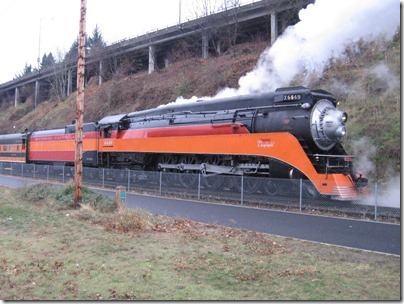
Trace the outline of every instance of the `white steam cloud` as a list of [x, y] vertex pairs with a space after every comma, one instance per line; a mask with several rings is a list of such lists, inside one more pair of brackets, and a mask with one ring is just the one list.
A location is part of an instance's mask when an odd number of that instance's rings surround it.
[[[395, 174], [393, 168], [385, 168], [386, 176], [393, 176], [384, 182], [370, 183], [368, 185], [368, 191], [371, 195], [356, 203], [373, 206], [376, 204], [381, 207], [387, 207], [400, 208], [401, 189], [400, 184], [400, 176]], [[353, 143], [353, 151], [355, 156], [354, 163], [355, 167], [360, 169], [360, 173], [367, 178], [375, 174], [376, 168], [373, 161], [377, 151], [376, 146], [372, 145], [371, 141], [367, 138], [362, 138]]]
[[[377, 204], [377, 206], [399, 208], [401, 208], [400, 199], [401, 197], [400, 176], [394, 176], [389, 180], [385, 183], [378, 184], [377, 193], [373, 193], [373, 204]], [[376, 192], [376, 189], [373, 191]]]
[[374, 174], [376, 169], [373, 160], [374, 156], [376, 155], [377, 149], [374, 145], [372, 145], [370, 140], [365, 137], [353, 142], [353, 153], [356, 157], [354, 160], [354, 164], [356, 168], [360, 168], [360, 172], [362, 175], [367, 177]]
[[364, 82], [370, 85], [367, 89], [378, 93], [380, 100], [383, 100], [385, 94], [397, 94], [400, 90], [400, 80], [399, 75], [396, 75], [386, 63], [380, 63], [367, 68], [363, 68], [360, 76], [355, 81], [351, 81], [348, 83], [335, 79], [330, 80], [329, 84], [331, 92], [340, 99], [346, 99], [350, 96], [359, 100], [366, 100], [368, 92], [364, 91], [363, 86]]
[[325, 65], [331, 57], [340, 57], [347, 45], [360, 39], [370, 40], [382, 35], [387, 38], [392, 37], [400, 24], [400, 3], [396, 0], [349, 0], [318, 0], [313, 4], [308, 5], [306, 9], [302, 9], [299, 13], [300, 22], [287, 28], [284, 34], [277, 39], [275, 43], [262, 54], [256, 68], [239, 80], [239, 89], [234, 93], [243, 94], [272, 91], [278, 87], [288, 85], [296, 75], [303, 72], [308, 73], [316, 72], [321, 73]]
[[[261, 55], [255, 69], [239, 79], [239, 88], [225, 88], [212, 98], [227, 97], [255, 93], [270, 92], [279, 87], [288, 86], [295, 76], [302, 73], [308, 75], [312, 73], [321, 74], [329, 59], [340, 57], [346, 46], [361, 39], [372, 40], [379, 36], [389, 38], [393, 36], [400, 24], [400, 2], [396, 0], [316, 0], [315, 4], [311, 4], [299, 12], [300, 21], [293, 26], [289, 26], [281, 36], [277, 38], [274, 44], [266, 49]], [[199, 98], [194, 97], [189, 100], [179, 97], [178, 102], [191, 102]]]

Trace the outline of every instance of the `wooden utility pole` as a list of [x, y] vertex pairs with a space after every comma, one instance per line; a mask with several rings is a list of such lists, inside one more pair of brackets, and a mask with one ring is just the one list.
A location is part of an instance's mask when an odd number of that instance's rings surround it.
[[75, 180], [74, 203], [73, 205], [75, 209], [81, 205], [82, 201], [82, 173], [83, 165], [82, 167], [83, 144], [82, 137], [83, 139], [83, 124], [84, 102], [84, 91], [85, 69], [85, 62], [86, 26], [86, 0], [81, 0], [80, 26], [79, 33], [78, 59], [77, 78], [77, 90], [76, 107], [75, 152]]

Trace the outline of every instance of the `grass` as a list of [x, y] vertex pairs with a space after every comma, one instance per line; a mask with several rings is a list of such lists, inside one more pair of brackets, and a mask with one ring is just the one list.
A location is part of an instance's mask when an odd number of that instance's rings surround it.
[[[99, 211], [97, 207], [97, 195], [88, 190], [87, 196], [83, 196], [83, 207], [78, 210], [70, 210], [69, 203], [62, 205], [54, 199], [56, 194], [66, 202], [72, 196], [68, 188], [53, 188], [49, 186], [35, 186], [16, 193], [13, 189], [0, 188], [0, 298], [4, 300], [400, 300], [400, 257], [391, 256], [277, 237], [241, 230], [195, 223], [187, 220], [153, 215], [141, 210], [123, 209], [111, 211]], [[37, 195], [45, 192], [48, 187], [49, 196]]]

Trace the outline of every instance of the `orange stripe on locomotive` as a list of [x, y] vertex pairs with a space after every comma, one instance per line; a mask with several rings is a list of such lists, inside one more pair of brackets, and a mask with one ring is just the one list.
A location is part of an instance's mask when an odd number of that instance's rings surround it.
[[[35, 135], [39, 132], [34, 132], [31, 136], [29, 141], [28, 158], [31, 162], [74, 162], [75, 158], [75, 134], [43, 134]], [[83, 133], [83, 162], [88, 163], [92, 163], [97, 161], [98, 145], [98, 132], [94, 131]], [[93, 156], [85, 156], [87, 155], [94, 154]]]

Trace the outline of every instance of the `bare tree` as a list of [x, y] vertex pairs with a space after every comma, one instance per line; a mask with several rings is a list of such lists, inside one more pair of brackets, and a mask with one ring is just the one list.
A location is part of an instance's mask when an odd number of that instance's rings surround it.
[[199, 18], [208, 16], [218, 12], [221, 6], [221, 0], [194, 0], [193, 3], [194, 12], [195, 18]]
[[65, 100], [67, 96], [68, 76], [68, 61], [64, 60], [65, 56], [59, 49], [57, 53], [57, 58], [52, 67], [53, 69], [53, 75], [49, 80], [49, 84], [51, 88], [51, 92], [53, 96], [57, 97], [59, 101]]
[[205, 29], [205, 34], [208, 36], [210, 49], [214, 51], [216, 55], [220, 55], [224, 51], [236, 44], [238, 35], [238, 15], [241, 4], [241, 0], [194, 0], [194, 13], [196, 18], [202, 18], [206, 21], [200, 25]]
[[[224, 47], [228, 48], [233, 46], [236, 44], [238, 36], [238, 19], [239, 9], [241, 5], [240, 0], [224, 0], [222, 7], [222, 14], [226, 23], [221, 33], [220, 38], [225, 43]], [[221, 48], [217, 49], [220, 50]]]

